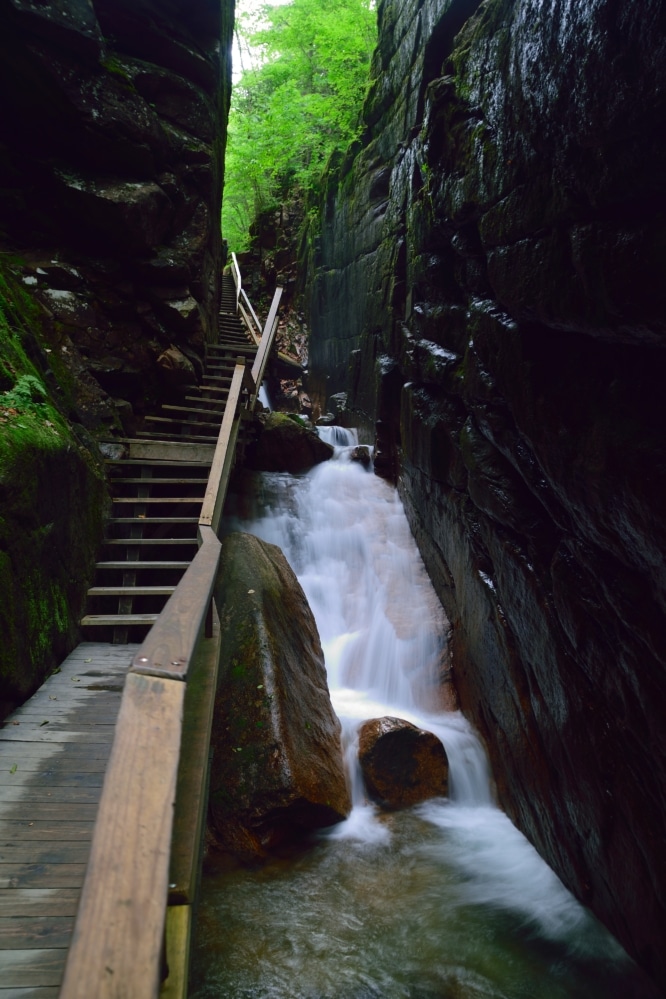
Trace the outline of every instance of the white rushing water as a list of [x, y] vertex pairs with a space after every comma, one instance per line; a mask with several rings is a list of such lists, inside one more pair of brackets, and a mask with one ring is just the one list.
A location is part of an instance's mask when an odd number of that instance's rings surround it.
[[[336, 445], [336, 458], [299, 477], [279, 474], [263, 475], [256, 519], [232, 525], [280, 546], [296, 573], [314, 613], [324, 649], [333, 704], [341, 720], [355, 805], [350, 819], [328, 831], [310, 853], [252, 876], [239, 871], [205, 897], [199, 940], [203, 974], [196, 997], [220, 996], [259, 999], [371, 999], [456, 999], [480, 997], [647, 997], [651, 992], [612, 937], [577, 903], [528, 842], [493, 803], [486, 757], [474, 730], [459, 712], [443, 710], [439, 680], [446, 658], [447, 623], [413, 539], [395, 489], [348, 458], [349, 447], [358, 441], [352, 432], [330, 426], [321, 435]], [[436, 733], [445, 745], [450, 767], [450, 799], [435, 799], [407, 812], [385, 816], [366, 801], [355, 753], [356, 732], [363, 719], [394, 715]], [[216, 933], [225, 935], [224, 956], [217, 958]]]

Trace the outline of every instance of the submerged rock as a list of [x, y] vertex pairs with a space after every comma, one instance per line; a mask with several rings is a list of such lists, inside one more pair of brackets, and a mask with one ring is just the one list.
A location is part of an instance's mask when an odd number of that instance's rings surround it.
[[407, 721], [388, 716], [364, 722], [359, 731], [359, 759], [368, 795], [385, 809], [395, 810], [408, 807], [433, 797], [448, 795], [448, 761], [443, 744], [433, 733], [418, 728]]
[[218, 601], [222, 632], [222, 674], [217, 692], [212, 741], [214, 752], [211, 779], [209, 823], [212, 839], [218, 847], [245, 857], [262, 856], [277, 844], [306, 830], [330, 825], [343, 820], [352, 808], [342, 760], [339, 722], [331, 706], [320, 642], [314, 619], [302, 590], [280, 549], [247, 534], [235, 533], [224, 540], [220, 567]]
[[294, 473], [302, 472], [321, 462], [330, 459], [335, 451], [332, 446], [321, 440], [313, 429], [305, 425], [300, 419], [281, 413], [272, 413], [265, 421], [258, 440], [248, 449], [247, 460], [248, 467], [256, 471], [282, 471]]

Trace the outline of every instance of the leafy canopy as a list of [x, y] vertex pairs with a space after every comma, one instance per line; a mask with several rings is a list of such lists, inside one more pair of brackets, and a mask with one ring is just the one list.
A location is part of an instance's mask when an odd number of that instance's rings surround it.
[[360, 113], [368, 81], [371, 55], [375, 45], [377, 32], [374, 0], [292, 0], [286, 4], [261, 6], [258, 17], [240, 13], [236, 26], [239, 45], [253, 64], [244, 71], [233, 89], [226, 156], [222, 226], [231, 248], [240, 251], [248, 247], [250, 224], [256, 214], [297, 195], [315, 189], [324, 166], [333, 150], [346, 148], [360, 132]]

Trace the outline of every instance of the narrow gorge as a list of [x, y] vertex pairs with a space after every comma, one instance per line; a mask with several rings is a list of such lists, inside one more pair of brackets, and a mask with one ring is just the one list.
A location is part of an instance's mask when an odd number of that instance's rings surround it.
[[[359, 139], [330, 159], [318, 191], [305, 206], [305, 222], [287, 257], [298, 260], [285, 297], [308, 324], [309, 368], [301, 373], [315, 413], [332, 412], [374, 449], [374, 471], [396, 486], [428, 574], [449, 622], [442, 676], [456, 688], [463, 735], [476, 731], [487, 751], [495, 800], [577, 899], [601, 921], [661, 990], [666, 990], [666, 515], [666, 13], [662, 0], [377, 0], [378, 44], [373, 56]], [[205, 345], [215, 340], [226, 248], [219, 225], [230, 97], [234, 0], [0, 0], [0, 587], [0, 720], [30, 695], [78, 641], [78, 623], [110, 505], [102, 458], [107, 443], [127, 438], [160, 403], [201, 380]]]

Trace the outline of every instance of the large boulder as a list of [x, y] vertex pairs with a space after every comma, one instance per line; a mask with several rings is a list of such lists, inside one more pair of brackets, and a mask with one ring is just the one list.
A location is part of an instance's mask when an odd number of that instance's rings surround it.
[[367, 791], [370, 798], [386, 809], [394, 810], [412, 806], [430, 798], [448, 795], [448, 761], [443, 744], [433, 733], [421, 729], [402, 719], [386, 716], [364, 722], [359, 731], [359, 759]]
[[302, 472], [323, 461], [330, 459], [334, 453], [333, 447], [320, 439], [316, 432], [298, 418], [281, 413], [271, 413], [265, 420], [258, 439], [248, 450], [247, 466], [257, 471], [284, 471], [294, 473]]
[[217, 598], [222, 628], [222, 673], [216, 697], [212, 744], [214, 751], [211, 779], [209, 826], [214, 845], [246, 858], [261, 856], [284, 840], [309, 829], [328, 826], [344, 819], [352, 808], [341, 755], [340, 724], [331, 706], [318, 631], [303, 591], [280, 549], [247, 534], [235, 533], [223, 541]]

